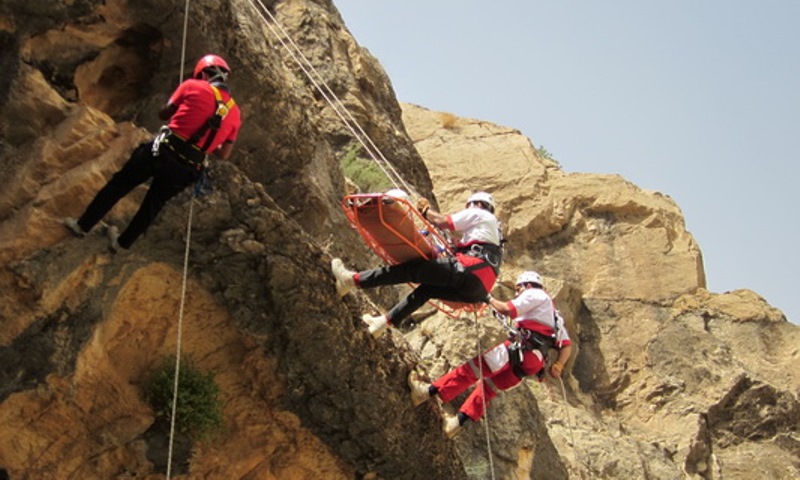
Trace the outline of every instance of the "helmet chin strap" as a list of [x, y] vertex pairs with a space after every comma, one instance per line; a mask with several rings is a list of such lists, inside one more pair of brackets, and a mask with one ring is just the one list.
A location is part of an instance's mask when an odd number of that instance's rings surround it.
[[221, 69], [217, 67], [212, 67], [202, 70], [206, 76], [206, 80], [210, 83], [225, 83], [227, 79], [228, 73]]

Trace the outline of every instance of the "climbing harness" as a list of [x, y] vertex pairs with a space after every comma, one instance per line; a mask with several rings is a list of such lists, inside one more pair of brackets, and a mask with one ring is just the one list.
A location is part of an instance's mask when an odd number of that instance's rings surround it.
[[495, 271], [495, 274], [499, 274], [500, 265], [502, 261], [503, 250], [501, 246], [495, 245], [488, 243], [475, 243], [467, 246], [455, 249], [455, 253], [462, 253], [466, 255], [481, 259], [486, 263], [484, 264], [479, 264], [467, 268], [468, 272], [489, 266]]
[[159, 132], [153, 140], [152, 143], [151, 152], [153, 157], [159, 156], [160, 152], [160, 148], [161, 144], [165, 139], [171, 132], [169, 128], [165, 125], [160, 128]]
[[508, 356], [514, 372], [517, 377], [522, 379], [529, 375], [521, 368], [525, 351], [531, 351], [538, 354], [543, 363], [542, 367], [536, 375], [539, 381], [542, 381], [549, 365], [549, 351], [559, 345], [559, 337], [560, 325], [563, 321], [557, 311], [554, 311], [554, 322], [555, 326], [553, 334], [548, 335], [521, 327], [514, 327], [508, 324], [508, 317], [491, 308], [492, 314], [508, 332], [511, 343], [508, 347]]
[[[166, 126], [162, 126], [158, 134], [153, 141], [152, 146], [153, 155], [157, 157], [162, 146], [171, 152], [172, 156], [184, 162], [197, 171], [203, 171], [207, 165], [207, 150], [213, 143], [223, 120], [235, 105], [235, 100], [231, 97], [228, 101], [224, 101], [219, 88], [213, 84], [209, 84], [215, 96], [216, 107], [214, 113], [187, 139], [172, 131]], [[209, 132], [202, 146], [197, 143]]]
[[529, 375], [522, 369], [522, 364], [525, 352], [530, 351], [539, 354], [543, 363], [542, 367], [537, 374], [540, 379], [543, 378], [545, 371], [547, 367], [548, 353], [555, 345], [555, 336], [549, 336], [536, 332], [522, 328], [518, 328], [516, 336], [512, 337], [512, 341], [508, 348], [509, 352], [509, 357], [514, 373], [521, 379]]
[[[219, 88], [212, 83], [208, 83], [215, 95], [216, 107], [214, 112], [200, 128], [190, 137], [185, 141], [202, 152], [205, 153], [213, 142], [223, 120], [235, 105], [235, 100], [231, 97], [227, 102], [224, 101]], [[202, 147], [196, 145], [209, 129], [211, 132], [207, 137]]]
[[160, 145], [168, 149], [176, 159], [183, 162], [191, 168], [201, 172], [207, 165], [207, 154], [196, 145], [184, 139], [174, 132], [169, 132], [163, 140], [161, 140]]

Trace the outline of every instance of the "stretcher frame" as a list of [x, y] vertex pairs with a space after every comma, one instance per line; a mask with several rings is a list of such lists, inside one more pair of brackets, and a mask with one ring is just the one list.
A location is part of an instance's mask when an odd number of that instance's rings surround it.
[[[382, 193], [363, 193], [347, 195], [343, 198], [340, 205], [353, 228], [358, 232], [367, 245], [387, 264], [394, 265], [421, 258], [428, 260], [454, 255], [449, 242], [439, 230], [422, 216], [418, 210], [407, 200]], [[481, 312], [485, 307], [484, 303], [473, 304], [431, 299], [428, 303], [447, 315], [456, 318], [461, 312]]]

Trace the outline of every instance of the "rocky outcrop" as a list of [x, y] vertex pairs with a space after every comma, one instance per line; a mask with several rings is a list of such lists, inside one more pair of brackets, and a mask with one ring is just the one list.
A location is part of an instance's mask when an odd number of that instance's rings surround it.
[[[398, 104], [379, 62], [356, 44], [330, 1], [268, 1], [261, 15], [245, 0], [203, 0], [191, 3], [185, 65], [181, 65], [184, 2], [10, 1], [0, 4], [0, 112], [0, 259], [0, 469], [13, 478], [161, 478], [166, 468], [168, 435], [140, 394], [144, 379], [164, 357], [176, 352], [179, 329], [182, 352], [213, 376], [222, 389], [224, 430], [203, 443], [177, 438], [173, 473], [183, 478], [487, 478], [655, 478], [790, 477], [798, 475], [798, 329], [752, 291], [717, 294], [706, 292], [700, 252], [673, 201], [611, 175], [565, 174], [554, 160], [540, 157], [529, 141], [514, 130]], [[332, 91], [414, 190], [435, 200], [443, 211], [459, 208], [469, 190], [488, 189], [497, 196], [509, 243], [506, 267], [495, 295], [506, 298], [515, 273], [529, 267], [543, 272], [577, 344], [565, 382], [528, 383], [493, 400], [486, 421], [468, 427], [452, 442], [441, 433], [441, 411], [459, 405], [410, 405], [405, 377], [414, 368], [433, 378], [504, 337], [492, 316], [448, 318], [426, 309], [414, 317], [416, 327], [374, 339], [367, 334], [359, 314], [391, 304], [403, 289], [385, 289], [338, 299], [328, 269], [332, 255], [360, 268], [377, 262], [348, 225], [337, 204], [346, 186], [338, 161], [354, 144], [353, 134], [326, 101]], [[231, 65], [233, 93], [246, 119], [232, 162], [210, 167], [211, 191], [195, 198], [188, 190], [171, 201], [144, 237], [128, 252], [109, 254], [103, 224], [85, 238], [72, 238], [59, 223], [64, 216], [78, 214], [102, 184], [159, 125], [155, 113], [198, 56], [209, 51], [223, 53]], [[332, 90], [323, 96], [293, 61], [272, 28], [280, 23]], [[121, 226], [132, 215], [144, 191], [138, 188], [112, 211], [105, 222]]]
[[[387, 478], [462, 478], [464, 469], [453, 445], [444, 441], [436, 414], [412, 410], [406, 397], [405, 376], [415, 363], [412, 351], [376, 345], [360, 325], [358, 303], [338, 301], [330, 280], [325, 246], [336, 231], [345, 239], [354, 239], [337, 206], [344, 184], [337, 157], [350, 140], [277, 46], [246, 2], [193, 2], [188, 59], [210, 50], [225, 52], [234, 72], [231, 85], [248, 122], [236, 147], [235, 162], [211, 167], [212, 194], [193, 200], [190, 191], [175, 198], [130, 253], [108, 254], [102, 225], [85, 239], [73, 239], [59, 223], [64, 216], [78, 214], [110, 174], [159, 126], [153, 114], [177, 83], [182, 3], [74, 2], [73, 6], [3, 3], [5, 48], [1, 58], [5, 66], [1, 165], [6, 188], [0, 193], [2, 312], [0, 398], [3, 434], [0, 443], [0, 465], [13, 478], [109, 478], [119, 476], [156, 477], [165, 470], [167, 439], [140, 393], [141, 382], [166, 355], [175, 352], [178, 323], [182, 324], [182, 351], [215, 376], [224, 398], [224, 431], [208, 443], [178, 446], [176, 471], [190, 478], [353, 478], [375, 473]], [[378, 63], [358, 49], [329, 4], [305, 2], [272, 3], [273, 12], [298, 41], [320, 46], [315, 58], [337, 57], [337, 62], [318, 65], [375, 137], [385, 137], [388, 149], [424, 192], [428, 178], [411, 142], [398, 132], [400, 110]], [[180, 306], [188, 207], [194, 201], [185, 309]], [[137, 189], [105, 219], [117, 225], [129, 219], [143, 192]], [[344, 241], [336, 253], [358, 258], [367, 256], [360, 244]]]
[[[615, 175], [564, 174], [551, 158], [541, 158], [530, 142], [515, 130], [404, 104], [404, 123], [430, 170], [440, 204], [446, 209], [457, 209], [472, 190], [487, 189], [496, 195], [513, 259], [500, 280], [510, 284], [521, 269], [532, 268], [546, 275], [550, 291], [571, 323], [568, 327], [579, 344], [564, 398], [558, 387], [531, 386], [553, 441], [574, 475], [591, 478], [747, 478], [751, 477], [790, 478], [798, 474], [798, 370], [792, 366], [798, 360], [798, 328], [755, 293], [744, 289], [717, 295], [706, 291], [700, 250], [685, 227], [678, 205], [660, 193], [644, 191]], [[437, 366], [438, 350], [418, 341], [424, 359]], [[497, 295], [512, 294], [501, 286]], [[763, 455], [755, 461], [755, 450]]]
[[[442, 208], [447, 212], [459, 208], [472, 190], [491, 191], [502, 208], [498, 214], [505, 225], [509, 248], [516, 261], [533, 263], [538, 271], [566, 281], [590, 297], [655, 302], [662, 300], [670, 301], [677, 295], [705, 287], [701, 253], [692, 236], [686, 231], [680, 210], [672, 200], [662, 194], [644, 191], [619, 176], [591, 174], [565, 174], [552, 159], [539, 157], [531, 142], [517, 131], [480, 121], [465, 119], [451, 120], [452, 115], [432, 112], [413, 105], [405, 105], [404, 121], [431, 173]], [[642, 278], [642, 270], [659, 273]]]

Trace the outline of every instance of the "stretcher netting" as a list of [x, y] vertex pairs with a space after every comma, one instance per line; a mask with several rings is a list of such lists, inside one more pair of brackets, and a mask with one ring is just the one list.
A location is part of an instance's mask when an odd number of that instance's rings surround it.
[[[341, 206], [351, 224], [359, 233], [369, 247], [390, 266], [421, 258], [430, 259], [453, 254], [446, 239], [407, 200], [380, 193], [346, 195], [341, 202]], [[438, 300], [430, 300], [431, 304], [442, 312], [451, 316], [456, 316], [463, 311], [481, 311], [485, 304], [471, 304]]]

